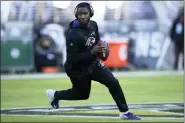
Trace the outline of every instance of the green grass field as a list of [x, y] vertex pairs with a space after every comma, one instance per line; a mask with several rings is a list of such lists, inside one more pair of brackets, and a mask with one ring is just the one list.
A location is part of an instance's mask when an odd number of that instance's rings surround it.
[[[127, 103], [133, 103], [166, 102], [184, 102], [184, 84], [182, 75], [178, 75], [174, 76], [172, 75], [170, 76], [148, 77], [130, 77], [118, 78], [119, 80], [127, 100]], [[1, 108], [29, 107], [49, 106], [47, 97], [45, 91], [50, 88], [52, 89], [59, 90], [67, 89], [71, 87], [70, 79], [36, 79], [14, 80], [1, 80]], [[4, 122], [64, 122], [115, 122], [117, 121], [128, 122], [128, 120], [113, 119], [99, 118], [71, 118], [65, 117], [67, 118], [60, 117], [34, 116], [28, 116], [30, 117], [22, 116], [1, 116], [1, 121]], [[60, 101], [60, 105], [65, 106], [83, 105], [100, 104], [115, 104], [113, 100], [106, 87], [105, 87], [97, 82], [93, 82], [92, 85], [91, 95], [88, 100], [78, 101]], [[137, 114], [145, 114], [162, 115], [159, 113], [157, 113], [140, 110], [130, 110]], [[166, 119], [155, 119], [151, 120], [143, 120], [139, 122], [146, 122], [150, 121], [155, 122], [163, 121], [168, 122], [173, 122], [178, 120]], [[109, 111], [110, 114], [119, 114], [119, 112], [115, 110], [116, 111]], [[94, 114], [103, 113], [107, 113], [107, 111], [100, 111], [102, 112], [95, 111]], [[89, 111], [85, 111], [82, 113], [89, 113]], [[163, 115], [170, 115], [167, 113], [163, 113]], [[75, 112], [80, 114], [83, 111], [78, 111], [80, 112]], [[181, 122], [184, 120], [179, 120], [177, 121]]]

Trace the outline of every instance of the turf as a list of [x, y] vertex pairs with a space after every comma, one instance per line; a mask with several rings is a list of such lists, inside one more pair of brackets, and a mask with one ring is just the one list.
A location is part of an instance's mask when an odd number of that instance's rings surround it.
[[[138, 77], [130, 78], [119, 78], [120, 84], [121, 85], [125, 95], [128, 103], [134, 103], [161, 102], [183, 102], [184, 98], [183, 94], [183, 76], [165, 76], [161, 77], [150, 77], [136, 78]], [[48, 100], [46, 96], [45, 90], [49, 88], [53, 89], [60, 90], [71, 88], [71, 84], [69, 79], [41, 79], [43, 80], [35, 79], [35, 80], [32, 79], [28, 80], [5, 80], [1, 81], [1, 108], [20, 107], [48, 106]], [[61, 105], [73, 105], [96, 104], [113, 104], [114, 102], [106, 87], [96, 82], [93, 82], [91, 91], [91, 95], [88, 100], [76, 101], [61, 101]]]
[[31, 117], [15, 116], [2, 116], [1, 121], [4, 122], [11, 122], [9, 121], [18, 122], [135, 122], [133, 123], [138, 122], [174, 122], [172, 123], [177, 122], [183, 122], [183, 120], [176, 120], [170, 119], [172, 120], [167, 120], [165, 119], [166, 120], [161, 119], [159, 120], [155, 119], [151, 120], [144, 120], [138, 121], [122, 120], [118, 118], [119, 119], [114, 119], [98, 118], [72, 118], [64, 117], [60, 118], [56, 117], [49, 117], [41, 116]]
[[[118, 78], [123, 90], [127, 100], [127, 103], [138, 103], [159, 102], [183, 102], [184, 98], [184, 92], [183, 90], [184, 84], [182, 75], [176, 76], [170, 75], [172, 76], [148, 77], [130, 77]], [[60, 90], [71, 88], [71, 84], [69, 79], [27, 79], [23, 80], [1, 80], [1, 108], [27, 107], [45, 106], [49, 106], [48, 101], [45, 90], [49, 88], [53, 89]], [[69, 105], [80, 105], [103, 104], [115, 104], [110, 94], [106, 87], [96, 82], [92, 83], [91, 95], [88, 100], [76, 101], [61, 101], [60, 104], [64, 106]], [[19, 121], [24, 122], [40, 121], [47, 122], [55, 121], [62, 122], [60, 121], [69, 122], [73, 122], [71, 121], [79, 122], [86, 121], [84, 122], [93, 121], [105, 122], [112, 121], [116, 121], [120, 122], [120, 119], [98, 119], [92, 118], [94, 119], [88, 118], [59, 118], [51, 117], [53, 118], [43, 117], [32, 117], [8, 116], [1, 116], [1, 120], [4, 122], [7, 121], [11, 121], [15, 122]], [[169, 122], [175, 120], [153, 120], [156, 121], [165, 121]], [[141, 115], [144, 112], [140, 112]]]

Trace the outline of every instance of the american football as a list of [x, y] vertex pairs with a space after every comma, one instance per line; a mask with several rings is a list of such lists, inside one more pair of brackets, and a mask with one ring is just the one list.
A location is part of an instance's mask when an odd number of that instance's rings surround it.
[[104, 61], [106, 61], [109, 56], [109, 50], [110, 52], [109, 44], [105, 41], [100, 40], [98, 44], [100, 46], [105, 46], [106, 48], [105, 52], [101, 53], [103, 52], [97, 54], [100, 59]]

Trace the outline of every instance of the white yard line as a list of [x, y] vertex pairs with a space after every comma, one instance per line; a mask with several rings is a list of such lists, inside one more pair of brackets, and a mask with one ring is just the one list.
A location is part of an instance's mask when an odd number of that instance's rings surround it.
[[[113, 74], [117, 77], [140, 77], [157, 76], [167, 76], [174, 75], [172, 76], [177, 75], [184, 75], [184, 71], [127, 71], [123, 72], [113, 72]], [[67, 73], [44, 73], [40, 74], [29, 74], [13, 75], [1, 75], [1, 80], [14, 80], [19, 79], [17, 80], [24, 79], [44, 79], [61, 78], [68, 78], [66, 74]]]

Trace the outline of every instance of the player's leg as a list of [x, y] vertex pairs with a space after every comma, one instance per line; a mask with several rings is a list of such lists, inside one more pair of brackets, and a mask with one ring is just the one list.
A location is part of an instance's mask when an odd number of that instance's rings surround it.
[[111, 71], [105, 66], [102, 66], [98, 65], [97, 67], [96, 65], [95, 71], [92, 73], [91, 78], [91, 79], [96, 81], [106, 86], [109, 90], [109, 91], [114, 99], [120, 111], [120, 112], [124, 112], [128, 111], [128, 108], [125, 97], [124, 96], [123, 92], [120, 85], [118, 81], [113, 75]]
[[49, 98], [51, 104], [53, 108], [59, 108], [59, 100], [84, 100], [89, 98], [91, 87], [91, 81], [89, 77], [87, 76], [80, 78], [70, 78], [72, 83], [72, 87], [71, 89], [55, 91], [55, 90], [48, 89], [47, 92], [46, 92]]
[[139, 120], [140, 118], [136, 116], [129, 112], [127, 111], [129, 110], [128, 107], [124, 94], [118, 80], [117, 80], [109, 69], [110, 68], [108, 68], [102, 64], [97, 64], [99, 65], [96, 65], [95, 69], [91, 76], [91, 79], [96, 81], [106, 86], [109, 90], [109, 91], [117, 105], [120, 112], [120, 118], [129, 119]]
[[72, 83], [72, 87], [71, 89], [56, 91], [55, 96], [57, 100], [77, 100], [88, 99], [90, 94], [91, 86], [91, 80], [87, 77], [89, 76], [84, 76], [86, 77], [78, 78], [70, 78]]
[[184, 69], [184, 51], [183, 54], [182, 65], [183, 71]]
[[182, 60], [182, 67], [184, 71], [184, 43], [181, 48], [182, 56], [183, 57]]
[[178, 66], [179, 58], [179, 52], [180, 54], [179, 46], [176, 44], [174, 44], [174, 58], [175, 56], [174, 63], [174, 70], [178, 70]]

